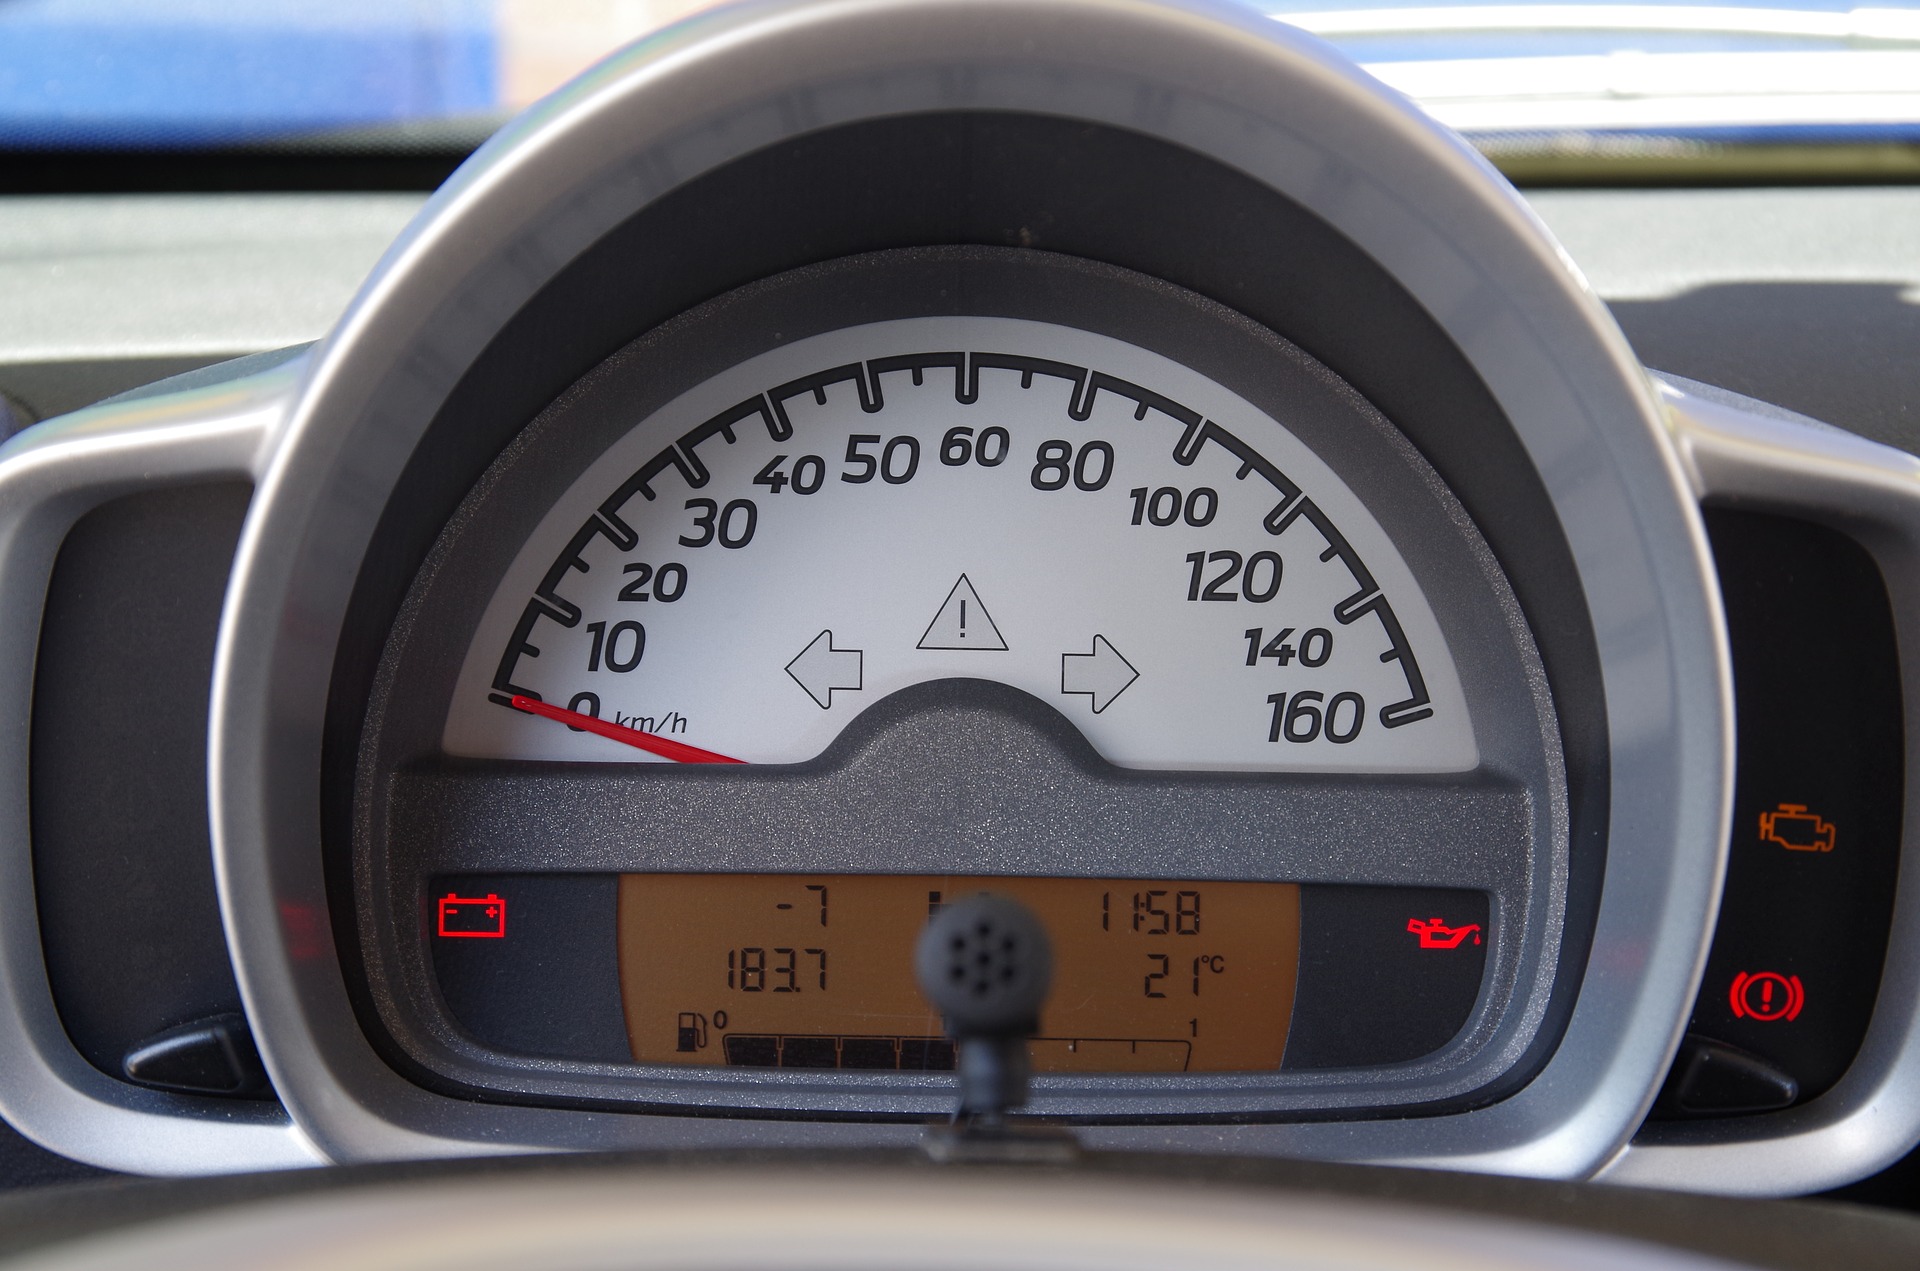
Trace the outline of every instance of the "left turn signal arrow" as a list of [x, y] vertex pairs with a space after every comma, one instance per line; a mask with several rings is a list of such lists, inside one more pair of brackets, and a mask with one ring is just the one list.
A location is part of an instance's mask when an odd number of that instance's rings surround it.
[[838, 649], [833, 647], [833, 639], [831, 630], [823, 630], [785, 668], [790, 677], [823, 709], [830, 708], [833, 692], [837, 690], [856, 691], [863, 687], [863, 651], [855, 649]]

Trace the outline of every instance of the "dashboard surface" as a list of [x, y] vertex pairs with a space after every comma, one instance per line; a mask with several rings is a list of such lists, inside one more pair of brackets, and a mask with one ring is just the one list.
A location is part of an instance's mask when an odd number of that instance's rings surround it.
[[[1526, 189], [1521, 192], [1612, 312], [1646, 365], [1768, 401], [1906, 450], [1920, 446], [1920, 405], [1912, 401], [1909, 355], [1920, 335], [1920, 189], [1848, 185], [1830, 187]], [[0, 230], [9, 303], [0, 314], [0, 391], [22, 405], [27, 420], [53, 416], [194, 365], [320, 339], [344, 309], [363, 279], [424, 200], [414, 194], [283, 194], [0, 196]]]

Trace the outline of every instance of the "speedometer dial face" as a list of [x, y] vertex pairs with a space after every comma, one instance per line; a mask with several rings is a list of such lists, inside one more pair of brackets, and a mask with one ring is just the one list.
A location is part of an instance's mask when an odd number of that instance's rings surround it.
[[1454, 658], [1412, 569], [1360, 496], [1288, 424], [1199, 372], [1133, 343], [1065, 326], [1015, 318], [947, 316], [885, 320], [801, 339], [732, 365], [642, 418], [581, 474], [541, 520], [500, 579], [466, 654], [441, 737], [447, 753], [477, 758], [652, 763], [704, 758], [791, 764], [818, 756], [856, 715], [897, 690], [925, 681], [963, 676], [1007, 683], [1055, 706], [1114, 765], [1153, 769], [1331, 772], [1458, 772], [1475, 768], [1479, 751]]

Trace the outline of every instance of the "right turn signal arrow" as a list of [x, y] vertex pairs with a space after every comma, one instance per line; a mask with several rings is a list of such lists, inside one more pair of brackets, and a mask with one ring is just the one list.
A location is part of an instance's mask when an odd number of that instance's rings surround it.
[[1064, 695], [1083, 694], [1092, 697], [1092, 711], [1097, 714], [1103, 711], [1138, 678], [1138, 672], [1103, 635], [1095, 635], [1091, 654], [1066, 653], [1062, 657], [1061, 691]]

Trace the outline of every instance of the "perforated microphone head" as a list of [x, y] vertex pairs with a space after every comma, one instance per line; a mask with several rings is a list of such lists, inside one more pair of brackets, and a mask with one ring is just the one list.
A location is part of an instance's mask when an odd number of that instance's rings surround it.
[[1043, 924], [1025, 905], [1006, 897], [982, 893], [945, 905], [924, 928], [916, 949], [916, 972], [923, 995], [946, 1018], [948, 1031], [956, 1038], [1026, 1035], [1034, 1031], [1051, 983], [1051, 947]]

